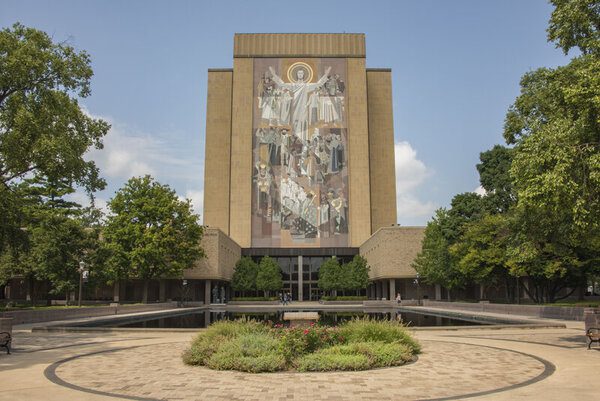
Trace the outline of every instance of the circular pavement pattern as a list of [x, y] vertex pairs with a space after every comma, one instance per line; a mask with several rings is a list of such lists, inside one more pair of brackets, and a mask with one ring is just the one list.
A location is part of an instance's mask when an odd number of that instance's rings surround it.
[[358, 372], [250, 374], [230, 371], [215, 371], [200, 367], [186, 366], [181, 360], [181, 354], [189, 343], [172, 343], [116, 349], [68, 358], [51, 365], [46, 372], [47, 377], [57, 383], [77, 390], [123, 398], [142, 400], [240, 400], [248, 401], [333, 400], [359, 399], [364, 400], [407, 400], [458, 399], [506, 390], [536, 382], [552, 374], [555, 366], [534, 356], [505, 349], [460, 343], [437, 341], [422, 341], [423, 351], [417, 362], [398, 367]]

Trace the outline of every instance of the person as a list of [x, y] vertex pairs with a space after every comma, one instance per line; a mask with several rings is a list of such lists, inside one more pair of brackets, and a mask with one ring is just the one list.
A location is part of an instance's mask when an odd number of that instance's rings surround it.
[[401, 302], [401, 296], [399, 292], [398, 292], [396, 296], [396, 300], [399, 305]]
[[299, 69], [296, 73], [296, 82], [285, 83], [276, 73], [271, 65], [269, 68], [273, 81], [282, 89], [288, 90], [292, 96], [291, 105], [291, 119], [292, 131], [295, 136], [301, 139], [304, 144], [308, 141], [307, 134], [309, 121], [308, 112], [309, 97], [311, 93], [324, 84], [327, 80], [331, 67], [327, 68], [323, 76], [315, 83], [305, 82], [305, 70]]

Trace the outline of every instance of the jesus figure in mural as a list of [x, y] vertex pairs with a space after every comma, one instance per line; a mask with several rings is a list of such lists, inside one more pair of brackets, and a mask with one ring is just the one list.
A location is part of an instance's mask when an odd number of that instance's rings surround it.
[[308, 124], [308, 102], [309, 94], [323, 85], [327, 80], [331, 67], [327, 68], [323, 76], [315, 83], [304, 82], [306, 72], [302, 69], [298, 69], [296, 73], [297, 80], [295, 82], [285, 83], [276, 73], [272, 67], [269, 67], [274, 82], [282, 89], [287, 89], [292, 95], [292, 109], [291, 120], [293, 133], [305, 143], [307, 142]]

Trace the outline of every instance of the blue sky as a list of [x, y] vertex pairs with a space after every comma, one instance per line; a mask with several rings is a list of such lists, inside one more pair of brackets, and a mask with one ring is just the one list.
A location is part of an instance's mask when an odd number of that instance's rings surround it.
[[404, 225], [424, 225], [437, 207], [447, 206], [455, 193], [476, 190], [479, 184], [475, 167], [480, 153], [503, 141], [501, 134], [506, 111], [519, 92], [519, 80], [523, 73], [539, 67], [567, 64], [568, 58], [546, 41], [546, 27], [552, 8], [545, 0], [383, 1], [173, 1], [0, 0], [0, 27], [5, 28], [17, 21], [48, 32], [58, 41], [68, 40], [71, 44], [90, 53], [93, 67], [92, 96], [82, 101], [89, 113], [109, 120], [113, 125], [104, 150], [88, 155], [97, 161], [109, 185], [98, 197], [102, 205], [130, 176], [150, 173], [176, 190], [180, 196], [191, 198], [198, 213], [202, 208], [207, 68], [232, 67], [233, 34], [237, 32], [365, 32], [367, 40], [367, 67], [392, 67], [398, 198], [398, 222]]

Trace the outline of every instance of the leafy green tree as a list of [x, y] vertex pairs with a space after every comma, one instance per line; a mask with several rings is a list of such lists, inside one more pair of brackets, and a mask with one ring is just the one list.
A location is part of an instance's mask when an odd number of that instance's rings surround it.
[[258, 264], [253, 261], [251, 257], [242, 257], [236, 264], [235, 266], [231, 284], [234, 291], [238, 291], [242, 292], [253, 291], [257, 289]]
[[510, 170], [512, 163], [512, 149], [496, 144], [493, 148], [480, 154], [480, 163], [476, 165], [480, 178], [480, 183], [487, 193], [483, 196], [486, 211], [493, 213], [503, 213], [508, 211], [516, 202], [516, 198], [510, 174]]
[[338, 259], [335, 256], [327, 259], [320, 267], [319, 270], [318, 287], [322, 290], [327, 292], [331, 292], [341, 288], [342, 267], [341, 267]]
[[510, 221], [506, 214], [490, 214], [467, 224], [460, 241], [449, 247], [450, 254], [457, 260], [457, 269], [470, 280], [485, 286], [495, 286], [503, 283], [506, 292], [506, 298], [509, 302], [513, 295], [511, 291], [514, 287], [509, 273], [507, 252], [511, 237]]
[[548, 40], [554, 42], [566, 55], [571, 48], [576, 47], [584, 54], [600, 54], [600, 5], [597, 0], [550, 0], [555, 7], [550, 19], [548, 31]]
[[98, 170], [93, 161], [86, 160], [82, 157], [91, 147], [102, 148], [102, 136], [108, 132], [109, 126], [106, 122], [91, 117], [79, 106], [78, 99], [90, 96], [90, 81], [92, 74], [89, 55], [85, 52], [79, 52], [65, 43], [54, 43], [47, 33], [18, 24], [0, 31], [0, 209], [0, 214], [8, 216], [0, 221], [0, 252], [4, 249], [5, 243], [23, 224], [17, 209], [21, 199], [10, 199], [13, 185], [30, 176], [45, 177], [55, 182], [62, 180], [84, 188], [89, 192], [104, 188], [105, 182], [99, 177]]
[[508, 143], [514, 145], [514, 156], [510, 172], [518, 199], [515, 214], [514, 246], [509, 250], [511, 271], [515, 274], [527, 275], [531, 281], [530, 295], [540, 302], [552, 302], [565, 284], [572, 288], [585, 282], [585, 277], [597, 272], [600, 267], [600, 54], [600, 39], [599, 34], [600, 8], [597, 1], [578, 0], [564, 1], [556, 0], [548, 31], [550, 39], [566, 53], [575, 46], [583, 53], [565, 66], [554, 68], [541, 68], [524, 75], [521, 81], [521, 93], [507, 113], [504, 135]]
[[199, 244], [203, 231], [198, 222], [198, 216], [193, 213], [189, 200], [181, 201], [169, 186], [160, 184], [148, 176], [131, 178], [108, 203], [110, 211], [103, 234], [105, 243], [110, 254], [108, 263], [113, 279], [135, 278], [144, 280], [143, 302], [147, 302], [149, 280], [161, 277], [176, 277], [181, 275], [184, 269], [191, 268], [195, 261], [205, 255]]
[[369, 271], [370, 269], [365, 258], [359, 255], [355, 255], [352, 261], [342, 266], [342, 271], [344, 276], [348, 276], [346, 280], [342, 280], [345, 282], [345, 289], [350, 290], [359, 291], [366, 288], [369, 284]]
[[268, 256], [264, 256], [260, 261], [256, 278], [256, 289], [265, 293], [265, 297], [269, 292], [280, 290], [283, 286], [281, 271], [279, 266], [276, 261]]
[[427, 224], [422, 245], [422, 249], [415, 259], [412, 265], [415, 269], [425, 281], [430, 284], [438, 284], [444, 286], [450, 291], [455, 289], [464, 287], [467, 281], [465, 275], [457, 268], [456, 264], [451, 255], [449, 249], [450, 244], [447, 233], [451, 231], [448, 227], [449, 213], [446, 209], [438, 209], [434, 218]]

